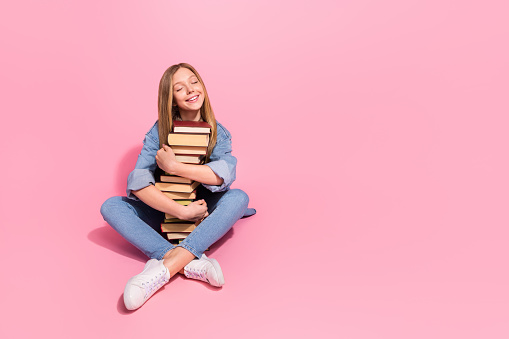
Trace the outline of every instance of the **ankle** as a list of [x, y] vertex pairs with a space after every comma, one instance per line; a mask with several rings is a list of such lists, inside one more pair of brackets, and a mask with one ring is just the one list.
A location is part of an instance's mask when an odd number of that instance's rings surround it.
[[163, 264], [169, 271], [172, 276], [183, 271], [184, 266], [194, 259], [194, 255], [187, 250], [181, 247], [176, 247], [166, 253], [163, 257]]
[[166, 252], [162, 258], [162, 260], [164, 260], [171, 256], [171, 254], [175, 248], [170, 249], [168, 252]]

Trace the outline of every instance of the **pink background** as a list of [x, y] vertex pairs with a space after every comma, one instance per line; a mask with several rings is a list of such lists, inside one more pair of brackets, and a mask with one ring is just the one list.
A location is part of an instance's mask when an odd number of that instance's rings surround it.
[[[55, 337], [84, 338], [120, 337], [257, 338], [509, 338], [508, 212], [509, 194], [508, 128], [509, 88], [507, 1], [373, 1], [262, 1], [110, 1], [4, 1], [0, 7], [1, 46], [1, 111], [2, 177], [0, 245], [1, 338]], [[178, 276], [138, 311], [129, 314], [123, 306], [122, 295], [126, 281], [142, 269], [146, 258], [105, 223], [98, 210], [107, 197], [125, 194], [126, 177], [134, 166], [144, 135], [157, 118], [157, 82], [167, 67], [178, 62], [192, 63], [204, 78], [217, 119], [233, 134], [234, 152], [239, 161], [235, 187], [246, 190], [258, 215], [240, 222], [208, 253], [221, 263], [227, 284], [221, 290]]]

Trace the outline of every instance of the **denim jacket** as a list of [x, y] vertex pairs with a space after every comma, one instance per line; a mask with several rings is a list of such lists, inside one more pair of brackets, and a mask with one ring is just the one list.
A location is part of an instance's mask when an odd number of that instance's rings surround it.
[[[155, 158], [156, 154], [159, 149], [159, 145], [158, 122], [157, 121], [146, 134], [143, 143], [143, 147], [139, 155], [134, 170], [128, 175], [126, 193], [128, 198], [135, 200], [139, 200], [132, 192], [156, 183], [154, 173], [157, 166]], [[212, 192], [218, 192], [228, 190], [230, 186], [236, 178], [236, 169], [237, 159], [231, 154], [232, 150], [231, 143], [231, 135], [227, 129], [217, 122], [217, 140], [210, 156], [210, 161], [204, 165], [211, 167], [213, 172], [223, 179], [223, 184], [219, 185], [211, 185], [201, 184]]]

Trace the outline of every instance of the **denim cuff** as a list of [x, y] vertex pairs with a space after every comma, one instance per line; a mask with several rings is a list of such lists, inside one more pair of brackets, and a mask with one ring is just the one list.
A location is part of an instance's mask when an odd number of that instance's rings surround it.
[[200, 254], [197, 250], [190, 246], [182, 242], [176, 246], [178, 246], [183, 248], [187, 250], [192, 253], [195, 257], [199, 259], [203, 253]]
[[129, 175], [127, 181], [127, 186], [126, 193], [127, 197], [133, 200], [140, 200], [131, 192], [133, 191], [141, 189], [150, 185], [155, 185], [155, 180], [153, 172], [147, 169], [134, 169]]
[[223, 179], [223, 183], [220, 185], [213, 185], [201, 184], [205, 187], [212, 192], [218, 192], [223, 191], [227, 189], [231, 183], [231, 177], [229, 168], [225, 160], [218, 160], [211, 162], [204, 164], [211, 168], [214, 173], [218, 176]]
[[170, 243], [168, 243], [169, 246], [165, 249], [158, 255], [153, 258], [154, 259], [161, 260], [163, 259], [165, 254], [169, 251], [175, 248], [176, 248], [176, 246]]

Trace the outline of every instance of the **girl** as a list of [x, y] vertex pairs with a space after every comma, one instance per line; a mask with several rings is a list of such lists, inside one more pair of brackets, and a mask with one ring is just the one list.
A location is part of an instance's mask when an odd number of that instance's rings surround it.
[[[214, 286], [221, 287], [224, 283], [223, 273], [217, 260], [206, 257], [203, 252], [225, 234], [239, 218], [254, 214], [255, 210], [247, 208], [249, 197], [240, 189], [228, 189], [235, 179], [237, 159], [231, 154], [231, 135], [223, 126], [216, 121], [202, 78], [191, 65], [183, 63], [169, 67], [162, 76], [159, 86], [158, 103], [158, 120], [145, 136], [144, 144], [134, 169], [128, 176], [127, 189], [127, 197], [112, 197], [102, 204], [101, 210], [104, 220], [130, 242], [150, 258], [142, 272], [128, 280], [124, 292], [124, 302], [127, 309], [132, 310], [139, 308], [176, 273], [183, 273], [186, 277], [204, 281]], [[167, 143], [167, 137], [172, 128], [174, 120], [207, 122], [211, 127], [206, 163], [202, 165], [183, 164], [177, 161], [173, 152]], [[200, 199], [187, 206], [181, 205], [166, 196], [154, 186], [155, 180], [155, 172], [158, 167], [162, 171], [201, 182], [197, 194]], [[183, 220], [196, 221], [203, 220], [198, 227], [177, 246], [173, 245], [163, 237], [160, 228], [165, 212]]]

